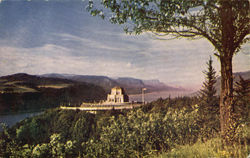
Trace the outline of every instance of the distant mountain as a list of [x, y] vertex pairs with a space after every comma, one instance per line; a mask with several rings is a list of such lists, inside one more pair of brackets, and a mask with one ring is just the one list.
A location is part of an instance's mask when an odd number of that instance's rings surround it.
[[90, 76], [78, 75], [74, 75], [76, 76], [68, 77], [66, 78], [76, 81], [89, 83], [97, 85], [102, 87], [106, 90], [110, 91], [111, 87], [112, 89], [113, 87], [118, 85], [118, 83], [114, 80], [108, 77], [104, 76]]
[[20, 73], [17, 74], [0, 77], [0, 113], [19, 111], [35, 110], [47, 108], [56, 107], [62, 105], [78, 105], [83, 102], [90, 102], [102, 100], [106, 98], [107, 92], [101, 87], [93, 84], [82, 82], [75, 81], [63, 78], [59, 78], [59, 76], [47, 77], [31, 75]]
[[184, 88], [180, 88], [169, 86], [165, 84], [164, 83], [159, 81], [160, 80], [154, 79], [156, 80], [143, 80], [143, 82], [146, 86], [151, 87], [160, 91], [163, 90], [167, 89], [168, 90], [185, 90]]
[[126, 77], [122, 77], [124, 78], [120, 78], [116, 79], [116, 83], [117, 81], [121, 86], [126, 87], [130, 87], [141, 88], [145, 87], [145, 85], [143, 81], [139, 79], [132, 78]]
[[182, 89], [169, 86], [168, 86], [158, 80], [144, 80], [128, 77], [122, 77], [115, 79], [105, 76], [97, 76], [81, 75], [77, 75], [59, 74], [45, 74], [41, 76], [51, 77], [62, 78], [80, 82], [84, 82], [94, 84], [102, 87], [108, 92], [115, 86], [119, 86], [123, 87], [128, 94], [136, 94], [141, 93], [142, 88], [146, 88], [148, 90], [145, 92], [165, 91], [176, 90], [184, 90]]
[[123, 87], [128, 94], [136, 94], [141, 93], [143, 87], [144, 88], [146, 87], [142, 80], [133, 78], [125, 77], [121, 78], [117, 78], [115, 81], [119, 84], [119, 86]]
[[54, 74], [45, 74], [41, 76], [46, 77], [51, 77], [63, 79], [68, 79], [73, 81], [89, 83], [97, 85], [103, 87], [106, 91], [110, 91], [110, 89], [114, 87], [119, 85], [116, 81], [108, 77], [104, 76], [97, 76], [81, 75], [76, 75], [62, 74], [58, 74], [52, 73]]
[[[239, 80], [239, 76], [243, 77], [242, 78], [246, 80], [246, 79], [250, 79], [250, 71], [246, 71], [244, 72], [239, 72], [233, 73], [234, 82], [240, 81]], [[217, 91], [217, 94], [221, 93], [220, 92], [221, 81], [221, 77], [219, 76], [217, 79], [215, 86]]]
[[250, 79], [250, 69], [249, 71], [241, 72], [234, 73], [235, 76], [238, 77], [240, 76], [244, 78], [245, 79]]
[[65, 76], [70, 76], [72, 75], [64, 74], [51, 73], [49, 74], [40, 75], [43, 77], [52, 78], [65, 78]]
[[24, 83], [28, 83], [37, 85], [41, 85], [56, 84], [70, 84], [75, 83], [72, 81], [67, 79], [55, 77], [45, 77], [33, 75], [31, 75], [24, 73], [20, 73], [16, 74], [5, 76], [0, 77], [0, 80], [5, 80], [9, 82], [15, 82]]
[[181, 89], [169, 86], [163, 83], [158, 80], [143, 80], [132, 78], [120, 78], [116, 79], [117, 82], [129, 92], [127, 93], [133, 94], [137, 93], [141, 93], [142, 88], [146, 88], [148, 90], [144, 91], [147, 93], [148, 92], [165, 91], [181, 90]]
[[154, 80], [143, 80], [143, 83], [146, 85], [158, 87], [162, 87], [167, 86], [165, 84], [156, 79]]

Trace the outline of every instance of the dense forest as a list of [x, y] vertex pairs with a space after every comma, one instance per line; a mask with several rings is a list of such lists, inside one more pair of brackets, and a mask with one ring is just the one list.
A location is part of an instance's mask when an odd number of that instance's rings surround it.
[[77, 106], [81, 105], [82, 102], [92, 102], [101, 100], [106, 98], [106, 92], [101, 88], [97, 86], [90, 85], [84, 84], [75, 84], [75, 85], [65, 88], [58, 89], [50, 88], [39, 88], [38, 92], [13, 93], [4, 93], [0, 94], [0, 112], [3, 113], [9, 112], [30, 111], [36, 111], [60, 106], [61, 105], [74, 106], [78, 105]]

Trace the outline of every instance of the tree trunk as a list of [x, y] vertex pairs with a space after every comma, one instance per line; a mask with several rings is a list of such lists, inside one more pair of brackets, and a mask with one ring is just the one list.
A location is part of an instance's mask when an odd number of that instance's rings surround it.
[[234, 46], [235, 28], [233, 24], [234, 19], [233, 15], [232, 2], [230, 1], [221, 0], [220, 2], [221, 6], [220, 10], [221, 26], [221, 30], [222, 34], [221, 41], [222, 46], [220, 50], [221, 73], [221, 83], [220, 106], [220, 114], [221, 136], [224, 143], [229, 144], [234, 141], [235, 135], [235, 129], [236, 125], [234, 120], [233, 111], [233, 85], [232, 64], [232, 60], [235, 50]]
[[235, 135], [235, 123], [233, 115], [233, 84], [232, 65], [232, 56], [230, 55], [226, 56], [224, 56], [220, 58], [221, 66], [221, 83], [220, 102], [220, 119], [221, 131], [221, 135], [223, 139], [226, 144], [230, 144], [233, 140]]

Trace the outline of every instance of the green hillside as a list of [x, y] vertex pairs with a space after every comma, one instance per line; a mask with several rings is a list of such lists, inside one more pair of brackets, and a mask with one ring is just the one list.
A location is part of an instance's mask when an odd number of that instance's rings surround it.
[[24, 74], [16, 74], [12, 75], [0, 77], [0, 113], [14, 112], [25, 111], [35, 111], [48, 108], [57, 107], [61, 105], [69, 105], [74, 106], [79, 105], [83, 102], [89, 102], [98, 101], [106, 98], [106, 93], [103, 88], [92, 84], [82, 82], [70, 81], [72, 80], [53, 78], [36, 76], [32, 75]]

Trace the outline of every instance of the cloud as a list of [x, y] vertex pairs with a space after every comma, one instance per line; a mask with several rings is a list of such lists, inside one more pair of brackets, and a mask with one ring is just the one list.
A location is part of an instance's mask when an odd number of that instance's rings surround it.
[[20, 72], [25, 72], [34, 74], [38, 74], [50, 71], [57, 70], [58, 70], [64, 67], [64, 62], [71, 64], [74, 64], [68, 59], [72, 58], [69, 56], [68, 49], [53, 45], [45, 45], [45, 46], [37, 48], [24, 48], [4, 47], [0, 47], [0, 66], [5, 68], [0, 70], [0, 71], [2, 75]]
[[126, 50], [126, 49], [118, 47], [115, 45], [105, 44], [102, 42], [100, 42], [95, 39], [85, 38], [64, 33], [65, 34], [58, 34], [56, 35], [62, 38], [61, 40], [66, 41], [76, 42], [76, 43], [80, 44], [86, 48], [88, 47], [92, 49], [101, 49], [107, 51], [107, 50], [110, 51], [122, 51]]
[[98, 59], [86, 57], [78, 57], [70, 56], [70, 51], [69, 49], [54, 45], [44, 45], [46, 46], [35, 48], [22, 48], [4, 47], [0, 47], [0, 66], [5, 68], [0, 70], [0, 75], [5, 75], [14, 73], [23, 72], [34, 74], [53, 73], [51, 72], [60, 73], [85, 74], [90, 75], [100, 75], [117, 76], [121, 76], [127, 74], [133, 75], [133, 73], [139, 70], [131, 64], [121, 61], [117, 61], [110, 59], [109, 60], [105, 59]]

